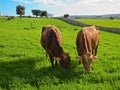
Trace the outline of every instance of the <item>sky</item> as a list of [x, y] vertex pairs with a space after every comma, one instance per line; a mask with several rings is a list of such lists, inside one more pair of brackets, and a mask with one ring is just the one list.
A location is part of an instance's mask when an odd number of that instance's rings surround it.
[[2, 13], [4, 15], [16, 15], [16, 7], [17, 5], [21, 5], [25, 7], [25, 14], [26, 16], [31, 15], [32, 15], [31, 10], [36, 9], [46, 11], [49, 13], [54, 15], [55, 16], [63, 16], [64, 14], [75, 15], [95, 15], [112, 14], [120, 14], [120, 0], [0, 0], [0, 13]]

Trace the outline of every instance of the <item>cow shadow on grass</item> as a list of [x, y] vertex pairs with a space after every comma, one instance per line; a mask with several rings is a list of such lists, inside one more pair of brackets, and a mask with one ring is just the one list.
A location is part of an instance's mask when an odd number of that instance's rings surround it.
[[66, 70], [59, 66], [61, 65], [56, 66], [58, 67], [52, 68], [50, 67], [50, 63], [49, 66], [43, 65], [46, 64], [42, 62], [46, 61], [44, 62], [50, 62], [46, 60], [43, 59], [45, 58], [28, 58], [30, 59], [16, 60], [18, 61], [6, 62], [0, 62], [0, 87], [3, 88], [8, 89], [15, 88], [19, 88], [26, 87], [26, 85], [31, 85], [36, 87], [40, 87], [42, 85], [52, 84], [56, 85], [64, 83], [67, 83], [73, 80], [74, 79], [79, 80], [81, 77], [82, 79], [81, 74], [82, 74], [84, 70], [76, 70], [76, 65], [77, 67], [78, 63], [74, 61], [70, 62], [72, 63], [71, 68], [70, 70]]

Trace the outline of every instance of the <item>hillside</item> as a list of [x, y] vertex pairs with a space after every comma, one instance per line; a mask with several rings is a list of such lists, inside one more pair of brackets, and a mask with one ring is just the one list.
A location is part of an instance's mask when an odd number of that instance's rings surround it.
[[80, 22], [82, 22], [86, 24], [94, 25], [106, 27], [115, 28], [120, 28], [120, 20], [118, 19], [111, 20], [109, 19], [74, 19]]
[[[21, 19], [17, 18], [13, 20], [8, 20], [5, 18], [0, 18], [0, 72], [0, 90], [54, 90], [119, 90], [120, 86], [120, 53], [120, 35], [118, 34], [101, 31], [99, 47], [98, 48], [98, 53], [97, 55], [99, 59], [95, 62], [93, 62], [92, 67], [93, 65], [93, 69], [91, 73], [86, 73], [82, 65], [78, 65], [78, 61], [74, 57], [77, 56], [76, 46], [75, 44], [76, 36], [81, 27], [73, 25], [67, 23], [57, 19], [33, 18], [25, 18]], [[49, 24], [57, 26], [60, 30], [62, 34], [62, 45], [65, 52], [69, 52], [71, 57], [71, 70], [67, 71], [63, 69], [60, 65], [52, 69], [50, 66], [51, 66], [49, 58], [46, 58], [45, 51], [41, 46], [40, 44], [41, 28], [45, 25], [51, 25]]]
[[112, 17], [116, 19], [120, 19], [120, 14], [107, 14], [103, 15], [71, 15], [68, 17], [73, 18], [78, 18], [89, 19], [93, 18], [91, 19], [110, 19], [108, 18]]

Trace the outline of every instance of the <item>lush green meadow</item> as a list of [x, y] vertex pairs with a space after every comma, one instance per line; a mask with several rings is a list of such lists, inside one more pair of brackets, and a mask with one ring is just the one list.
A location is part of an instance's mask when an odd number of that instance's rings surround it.
[[120, 28], [120, 19], [112, 19], [114, 20], [106, 19], [74, 19], [76, 20], [87, 24], [94, 25], [102, 26], [106, 27], [119, 28]]
[[[78, 61], [74, 59], [77, 54], [75, 42], [77, 32], [81, 29], [81, 27], [72, 25], [57, 19], [47, 19], [25, 18], [21, 19], [17, 18], [13, 20], [8, 20], [5, 18], [0, 18], [0, 90], [5, 90], [3, 89], [12, 90], [119, 90], [120, 88], [120, 35], [118, 34], [102, 31], [101, 30], [100, 42], [97, 55], [99, 59], [95, 62], [93, 62], [93, 69], [91, 73], [86, 73], [82, 65], [78, 65]], [[64, 51], [69, 52], [72, 60], [71, 63], [71, 70], [64, 70], [60, 65], [55, 68], [51, 68], [51, 64], [49, 58], [46, 58], [45, 52], [43, 48], [42, 48], [40, 44], [41, 28], [45, 25], [53, 25], [57, 26], [60, 30], [62, 34], [63, 42], [63, 47]]]

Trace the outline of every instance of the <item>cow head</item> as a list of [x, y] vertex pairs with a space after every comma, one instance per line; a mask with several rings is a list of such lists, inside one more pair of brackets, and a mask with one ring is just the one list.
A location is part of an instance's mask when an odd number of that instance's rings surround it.
[[88, 72], [91, 70], [91, 67], [93, 55], [89, 54], [84, 54], [82, 60], [85, 70]]
[[69, 55], [69, 53], [64, 53], [60, 58], [62, 59], [60, 60], [59, 61], [60, 65], [64, 68], [66, 69], [70, 69], [70, 63], [71, 59]]
[[91, 65], [93, 60], [97, 60], [97, 56], [93, 56], [92, 54], [88, 53], [86, 54], [82, 55], [84, 56], [79, 56], [75, 57], [76, 59], [81, 60], [82, 60], [83, 65], [86, 71], [89, 72], [91, 69]]

